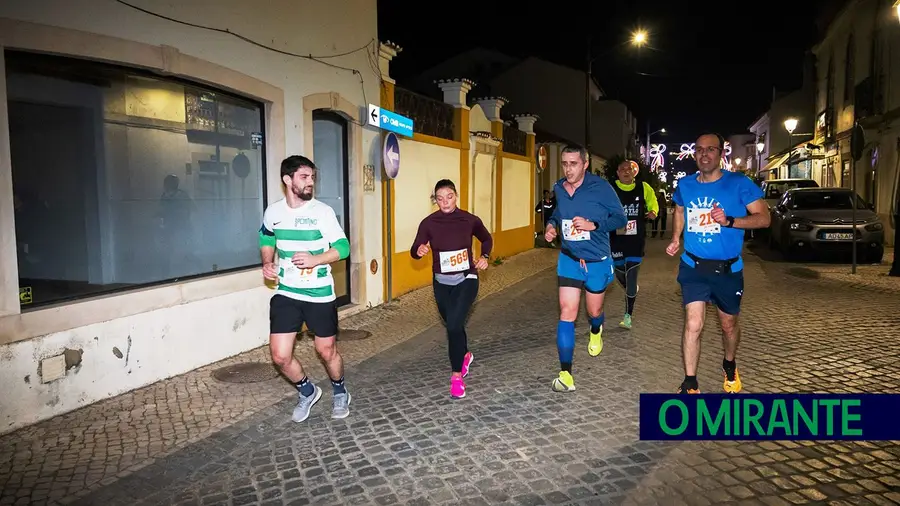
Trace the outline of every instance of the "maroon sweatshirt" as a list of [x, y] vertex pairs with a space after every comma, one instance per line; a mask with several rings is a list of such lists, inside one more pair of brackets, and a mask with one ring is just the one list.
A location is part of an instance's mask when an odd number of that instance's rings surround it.
[[482, 255], [489, 255], [492, 249], [492, 237], [479, 217], [458, 208], [449, 214], [438, 210], [425, 218], [420, 224], [410, 252], [412, 258], [419, 259], [417, 252], [418, 247], [429, 242], [433, 259], [433, 273], [451, 274], [458, 273], [473, 274], [478, 272], [475, 266], [477, 259], [473, 258], [472, 247], [472, 240], [473, 236], [481, 242]]

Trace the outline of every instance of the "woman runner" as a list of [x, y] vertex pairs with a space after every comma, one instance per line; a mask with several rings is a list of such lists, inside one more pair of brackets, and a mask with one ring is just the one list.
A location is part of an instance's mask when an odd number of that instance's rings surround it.
[[[487, 269], [493, 240], [480, 218], [457, 207], [458, 194], [454, 182], [442, 178], [435, 186], [433, 198], [440, 209], [425, 218], [420, 224], [410, 252], [413, 259], [421, 259], [433, 250], [433, 287], [435, 300], [447, 330], [448, 350], [452, 371], [450, 382], [450, 393], [453, 398], [464, 398], [466, 388], [463, 378], [467, 376], [474, 357], [468, 349], [465, 325], [470, 310], [476, 298], [479, 285], [477, 271]], [[481, 242], [482, 256], [473, 262], [472, 243], [473, 236]]]

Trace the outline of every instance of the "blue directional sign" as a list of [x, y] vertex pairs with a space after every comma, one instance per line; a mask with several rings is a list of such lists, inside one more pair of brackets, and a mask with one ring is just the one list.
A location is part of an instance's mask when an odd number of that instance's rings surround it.
[[395, 133], [391, 132], [385, 136], [383, 151], [383, 162], [386, 174], [392, 179], [396, 178], [399, 172], [400, 164], [400, 155], [399, 140]]
[[409, 137], [413, 137], [413, 120], [393, 112], [386, 110], [374, 105], [369, 104], [369, 113], [367, 119], [368, 124], [382, 129], [391, 132]]

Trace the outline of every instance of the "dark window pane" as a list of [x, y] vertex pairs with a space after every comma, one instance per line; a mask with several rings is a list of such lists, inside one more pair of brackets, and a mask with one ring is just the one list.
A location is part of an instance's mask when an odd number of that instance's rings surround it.
[[77, 60], [9, 51], [5, 54], [20, 288], [30, 288], [32, 301], [23, 303], [23, 309], [112, 291], [247, 267], [259, 263], [257, 233], [264, 205], [264, 151], [259, 142], [263, 121], [261, 105], [208, 88], [118, 67]]

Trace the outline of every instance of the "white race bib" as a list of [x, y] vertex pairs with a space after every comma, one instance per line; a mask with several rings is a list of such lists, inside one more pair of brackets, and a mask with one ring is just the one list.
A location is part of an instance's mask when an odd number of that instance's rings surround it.
[[625, 227], [616, 230], [616, 235], [621, 235], [632, 236], [637, 235], [637, 220], [629, 220]]
[[573, 241], [583, 241], [590, 240], [590, 231], [583, 231], [577, 232], [573, 224], [573, 220], [564, 220], [562, 222], [562, 234], [564, 240]]
[[711, 215], [712, 207], [705, 207], [701, 208], [687, 207], [687, 220], [688, 222], [687, 231], [692, 233], [711, 234], [719, 234], [721, 231], [721, 226], [713, 220]]
[[306, 268], [299, 268], [289, 261], [284, 268], [284, 276], [287, 283], [291, 285], [295, 285], [310, 282], [318, 277], [318, 267]]
[[470, 263], [467, 249], [462, 249], [460, 250], [445, 252], [443, 251], [439, 253], [440, 265], [442, 273], [449, 273], [465, 271], [470, 269]]

